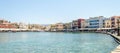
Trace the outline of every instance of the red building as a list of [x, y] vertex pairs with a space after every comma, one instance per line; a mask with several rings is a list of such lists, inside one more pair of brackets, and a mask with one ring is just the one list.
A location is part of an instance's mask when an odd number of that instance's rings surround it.
[[85, 20], [86, 19], [78, 19], [78, 28], [81, 28], [81, 22]]

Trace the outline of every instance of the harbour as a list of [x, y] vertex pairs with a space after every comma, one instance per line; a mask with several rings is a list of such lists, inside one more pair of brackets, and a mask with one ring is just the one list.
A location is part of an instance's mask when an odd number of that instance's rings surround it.
[[[63, 32], [18, 32], [14, 33], [0, 33], [0, 40], [1, 38], [0, 45], [0, 52], [3, 53], [109, 53], [119, 45], [110, 35], [98, 33], [88, 33], [80, 32], [82, 33], [75, 32], [77, 33], [73, 32], [65, 32], [67, 33]], [[11, 48], [13, 49], [10, 49]]]
[[118, 7], [120, 1], [118, 0], [114, 1], [106, 0], [96, 0], [98, 1], [93, 0], [87, 1], [89, 0], [12, 0], [8, 1], [4, 0], [1, 0], [0, 3], [0, 48], [0, 53], [120, 53], [120, 10]]

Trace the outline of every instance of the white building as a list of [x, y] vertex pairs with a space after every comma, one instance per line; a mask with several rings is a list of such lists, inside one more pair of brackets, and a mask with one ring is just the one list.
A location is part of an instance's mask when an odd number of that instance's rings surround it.
[[84, 22], [81, 22], [81, 27], [82, 25], [86, 28], [88, 28], [89, 24], [89, 19], [85, 19]]
[[104, 21], [106, 18], [102, 16], [98, 16], [100, 17], [90, 17], [88, 20], [89, 24], [88, 28], [104, 28]]

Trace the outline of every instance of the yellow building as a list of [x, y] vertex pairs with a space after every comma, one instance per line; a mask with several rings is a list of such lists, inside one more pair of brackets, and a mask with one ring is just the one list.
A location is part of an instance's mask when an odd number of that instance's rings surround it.
[[104, 22], [104, 28], [111, 28], [111, 19], [106, 19]]

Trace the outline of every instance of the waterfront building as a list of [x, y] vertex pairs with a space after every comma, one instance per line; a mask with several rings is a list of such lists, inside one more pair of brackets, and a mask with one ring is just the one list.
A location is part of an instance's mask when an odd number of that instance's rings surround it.
[[24, 23], [18, 23], [19, 27], [17, 28], [22, 29], [28, 29], [28, 25]]
[[89, 23], [88, 29], [89, 28], [103, 28], [104, 26], [104, 21], [106, 18], [102, 16], [97, 16], [99, 17], [91, 17], [88, 19]]
[[19, 28], [19, 24], [15, 22], [16, 23], [11, 23], [17, 30]]
[[111, 19], [111, 23], [112, 27], [111, 25], [112, 28], [117, 28], [118, 26], [118, 19], [120, 22], [119, 18], [120, 20], [120, 16], [112, 16]]
[[55, 24], [51, 24], [50, 32], [51, 31], [56, 31], [56, 25]]
[[12, 24], [8, 23], [10, 24], [0, 24], [0, 28], [10, 28], [8, 29], [12, 28], [15, 28]]
[[28, 29], [32, 29], [39, 30], [44, 30], [45, 28], [45, 27], [38, 24], [28, 24]]
[[47, 27], [46, 25], [44, 30], [46, 31], [50, 31], [51, 29], [51, 25], [47, 25]]
[[78, 29], [78, 20], [73, 20], [72, 23], [72, 29]]
[[5, 20], [1, 19], [3, 20], [0, 20], [0, 28], [5, 28], [10, 29], [11, 28], [15, 28], [9, 21]]
[[78, 19], [78, 28], [84, 28], [85, 27], [84, 24], [84, 19]]
[[85, 19], [83, 25], [84, 23], [85, 28], [88, 28], [89, 26], [89, 19]]
[[82, 20], [80, 25], [81, 27], [79, 28], [85, 28], [89, 25], [88, 24], [87, 20], [83, 19], [85, 20]]
[[111, 28], [111, 20], [112, 19], [108, 18], [104, 20], [104, 28]]
[[77, 20], [73, 20], [72, 23], [72, 29], [76, 29], [74, 30], [78, 29], [83, 28], [88, 28], [89, 24], [88, 19], [79, 19]]
[[68, 22], [70, 23], [65, 23], [64, 25], [64, 29], [67, 30], [71, 30], [72, 28], [72, 22]]
[[64, 30], [68, 30], [69, 28], [69, 24], [68, 23], [64, 23]]
[[58, 24], [54, 24], [56, 25], [56, 29], [57, 31], [61, 31], [64, 30], [64, 24], [62, 23], [56, 23]]

